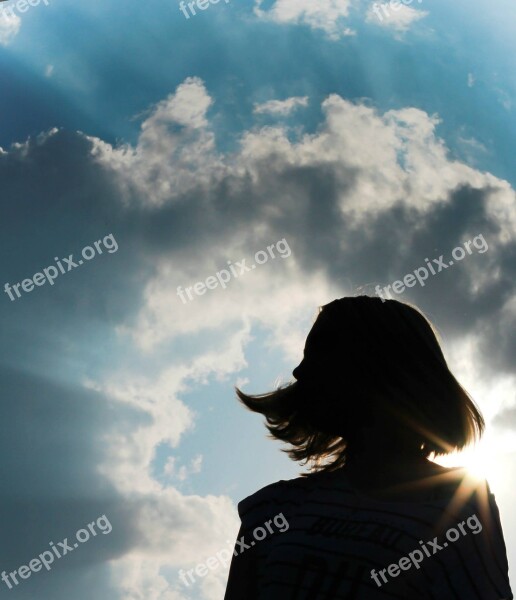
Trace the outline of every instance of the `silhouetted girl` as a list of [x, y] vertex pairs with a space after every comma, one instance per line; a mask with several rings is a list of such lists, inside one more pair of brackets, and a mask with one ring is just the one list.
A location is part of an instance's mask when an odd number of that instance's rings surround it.
[[497, 506], [486, 482], [472, 479], [463, 469], [446, 469], [429, 460], [429, 456], [457, 451], [481, 436], [485, 424], [477, 407], [449, 370], [431, 323], [416, 309], [399, 301], [362, 296], [338, 299], [322, 307], [306, 341], [303, 361], [292, 371], [296, 381], [266, 395], [249, 396], [237, 389], [238, 398], [251, 410], [265, 415], [271, 436], [289, 444], [288, 454], [295, 460], [312, 462], [312, 472], [296, 479], [270, 484], [237, 505], [242, 522], [224, 600], [378, 600], [382, 599], [483, 600], [512, 599], [505, 548]]

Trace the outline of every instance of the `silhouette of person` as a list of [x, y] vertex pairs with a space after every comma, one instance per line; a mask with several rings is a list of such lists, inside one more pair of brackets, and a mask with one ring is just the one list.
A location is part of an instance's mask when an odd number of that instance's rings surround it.
[[311, 472], [295, 479], [273, 483], [241, 501], [238, 506], [241, 521], [224, 600], [422, 600], [512, 600], [504, 540], [497, 505], [486, 481], [475, 479], [462, 468], [444, 469], [429, 458], [461, 449], [482, 436], [485, 422], [478, 408], [448, 368], [434, 328], [418, 309], [400, 301], [361, 296], [340, 298], [320, 308], [317, 318], [307, 338], [302, 362], [292, 371], [296, 381], [264, 395], [250, 396], [237, 389], [237, 395], [247, 408], [264, 415], [271, 436], [290, 445], [286, 450], [292, 459], [311, 463]]

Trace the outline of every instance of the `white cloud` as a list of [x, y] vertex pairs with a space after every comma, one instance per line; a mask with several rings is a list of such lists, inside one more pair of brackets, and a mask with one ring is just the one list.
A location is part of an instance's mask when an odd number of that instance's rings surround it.
[[[243, 365], [242, 348], [247, 335], [240, 333], [229, 339], [219, 351], [200, 352], [189, 367], [171, 367], [162, 372], [156, 380], [130, 373], [113, 375], [104, 383], [89, 382], [88, 386], [102, 392], [118, 402], [126, 403], [145, 412], [151, 419], [149, 425], [140, 424], [135, 428], [128, 428], [126, 423], [113, 426], [113, 431], [107, 440], [110, 448], [99, 471], [109, 479], [124, 496], [131, 511], [134, 529], [133, 542], [129, 551], [112, 563], [114, 581], [126, 600], [186, 600], [185, 588], [175, 573], [181, 568], [191, 568], [228, 546], [227, 540], [234, 541], [240, 523], [233, 502], [226, 496], [209, 496], [184, 495], [172, 486], [164, 486], [152, 477], [152, 464], [156, 449], [164, 444], [177, 448], [183, 434], [192, 428], [195, 415], [179, 397], [193, 386], [205, 383], [208, 375], [217, 372], [220, 377], [226, 372], [237, 372]], [[228, 571], [221, 568], [195, 583], [197, 596], [201, 600], [218, 600], [223, 592]], [[169, 458], [164, 468], [165, 474], [182, 482], [202, 469], [202, 456], [197, 455], [187, 465], [180, 465], [180, 458]]]
[[473, 74], [472, 73], [468, 73], [468, 79], [467, 84], [468, 82], [468, 87], [473, 87], [476, 81], [476, 80]]
[[171, 478], [171, 479], [176, 478], [180, 481], [184, 481], [191, 475], [200, 473], [202, 466], [202, 462], [203, 458], [202, 455], [198, 455], [191, 460], [189, 466], [185, 465], [180, 465], [177, 457], [172, 456], [168, 458], [164, 468], [164, 474]]
[[465, 161], [471, 166], [477, 166], [480, 159], [485, 157], [489, 152], [488, 148], [478, 140], [473, 137], [468, 137], [459, 135], [457, 139], [458, 146]]
[[253, 112], [259, 114], [269, 113], [272, 114], [277, 114], [283, 116], [287, 115], [299, 107], [307, 107], [309, 98], [305, 96], [303, 97], [293, 97], [283, 100], [272, 100], [259, 104], [255, 104]]
[[267, 11], [261, 10], [262, 0], [256, 0], [254, 12], [260, 18], [283, 24], [305, 24], [314, 29], [321, 29], [332, 39], [355, 34], [352, 30], [343, 26], [342, 20], [348, 17], [353, 0], [276, 0], [273, 6]]
[[211, 172], [215, 170], [217, 162], [213, 135], [209, 129], [206, 113], [212, 102], [200, 80], [192, 77], [187, 79], [177, 88], [176, 93], [157, 104], [151, 114], [142, 124], [138, 145], [134, 148], [128, 145], [116, 149], [96, 138], [90, 138], [94, 145], [93, 153], [109, 157], [109, 161], [118, 177], [119, 184], [127, 194], [132, 188], [144, 194], [150, 193], [148, 200], [152, 203], [160, 204], [164, 198], [178, 197], [201, 184], [208, 186], [211, 180], [205, 175], [206, 170], [197, 168], [200, 161], [208, 165]]
[[[266, 127], [243, 134], [239, 154], [226, 158], [215, 151], [215, 139], [206, 118], [206, 110], [213, 103], [200, 79], [189, 79], [170, 95], [142, 125], [142, 132], [136, 146], [116, 148], [92, 137], [93, 153], [99, 162], [112, 170], [129, 197], [132, 189], [147, 204], [169, 203], [192, 190], [207, 189], [230, 176], [237, 179], [246, 173], [256, 178], [261, 164], [272, 155], [277, 156], [271, 175], [284, 169], [287, 165], [300, 167], [312, 164], [345, 165], [358, 171], [354, 188], [348, 191], [342, 209], [357, 216], [379, 209], [386, 210], [399, 203], [415, 207], [423, 212], [430, 209], [433, 203], [443, 201], [449, 191], [461, 183], [482, 187], [491, 178], [459, 162], [449, 160], [447, 149], [434, 131], [440, 119], [415, 108], [394, 110], [381, 115], [374, 108], [350, 102], [336, 95], [329, 96], [322, 104], [326, 120], [316, 134], [303, 136], [298, 143], [292, 143], [285, 127]], [[242, 249], [227, 240], [223, 262], [230, 258], [238, 260]], [[221, 264], [212, 256], [206, 263], [206, 276], [218, 270]], [[183, 283], [198, 281], [197, 273], [185, 273]], [[347, 176], [347, 171], [340, 169], [334, 173], [338, 181]], [[179, 132], [175, 126], [175, 120], [185, 126]], [[193, 107], [184, 101], [186, 97], [192, 99]], [[268, 244], [276, 240], [268, 238]]]
[[166, 368], [155, 378], [149, 379], [136, 373], [118, 374], [102, 383], [88, 382], [88, 386], [106, 395], [114, 400], [131, 406], [145, 412], [151, 420], [147, 426], [141, 425], [132, 432], [114, 430], [109, 441], [111, 450], [108, 454], [101, 470], [116, 486], [120, 491], [144, 493], [157, 492], [162, 486], [152, 477], [151, 468], [157, 446], [163, 443], [173, 448], [178, 446], [182, 436], [193, 427], [195, 415], [180, 398], [188, 390], [192, 384], [201, 385], [207, 382], [207, 377], [216, 371], [219, 376], [240, 370], [245, 364], [242, 349], [248, 335], [246, 327], [232, 336], [228, 336], [221, 348], [198, 354], [193, 364]]
[[[225, 267], [228, 260], [239, 260], [283, 237], [286, 232], [267, 224], [309, 202], [308, 190], [300, 186], [285, 184], [285, 173], [294, 169], [316, 169], [332, 175], [337, 211], [353, 226], [365, 225], [373, 217], [403, 207], [423, 217], [450, 201], [451, 194], [462, 186], [486, 191], [492, 216], [506, 204], [514, 202], [514, 192], [507, 183], [451, 158], [444, 143], [435, 133], [440, 119], [414, 107], [380, 113], [372, 107], [331, 95], [322, 104], [325, 119], [315, 134], [301, 136], [297, 142], [290, 140], [288, 128], [280, 126], [255, 129], [243, 134], [239, 151], [225, 158], [214, 151], [214, 142], [205, 113], [212, 101], [200, 80], [188, 80], [157, 109], [162, 112], [165, 106], [185, 106], [179, 97], [187, 90], [201, 108], [195, 111], [196, 135], [192, 137], [190, 128], [179, 134], [172, 128], [164, 128], [154, 114], [142, 126], [142, 134], [136, 146], [117, 149], [96, 139], [94, 146], [97, 160], [140, 191], [138, 195], [144, 203], [175, 204], [178, 197], [194, 189], [203, 202], [209, 204], [211, 191], [224, 186], [224, 206], [240, 195], [266, 194], [275, 199], [262, 219], [247, 221], [245, 236], [236, 228], [225, 232], [224, 244], [215, 244], [207, 255], [197, 249], [183, 256], [180, 265], [164, 257], [156, 262], [154, 275], [146, 285], [142, 310], [133, 325], [126, 328], [144, 348], [152, 348], [169, 338], [211, 327], [229, 327], [236, 314], [248, 314], [275, 325], [288, 322], [293, 310], [312, 305], [329, 294], [331, 285], [320, 273], [304, 274], [295, 249], [288, 260], [272, 260], [244, 278], [232, 281], [228, 290], [215, 289], [183, 306], [175, 292], [178, 285], [191, 286]], [[290, 298], [290, 309], [278, 311], [274, 320], [267, 312], [267, 304], [283, 305], [282, 298]], [[500, 223], [501, 231], [509, 226], [512, 234], [516, 229], [512, 218]], [[199, 140], [210, 140], [203, 148], [205, 152], [199, 151]], [[175, 186], [164, 188], [162, 181], [175, 181]], [[250, 188], [243, 193], [240, 182], [249, 182]], [[349, 250], [344, 239], [340, 243], [341, 252]], [[351, 172], [353, 185], [348, 185]]]
[[[275, 0], [272, 6], [267, 10], [262, 9], [263, 0], [255, 0], [254, 12], [260, 19], [267, 20], [280, 24], [302, 24], [310, 26], [312, 29], [324, 31], [330, 39], [337, 40], [345, 36], [355, 35], [356, 33], [353, 29], [346, 25], [350, 18], [351, 8], [356, 4], [351, 0], [283, 0]], [[429, 15], [428, 11], [420, 10], [408, 5], [410, 1], [405, 4], [399, 0], [395, 2], [377, 2], [369, 3], [365, 14], [366, 22], [373, 23], [383, 27], [391, 29], [395, 32], [398, 39], [415, 23]]]
[[398, 33], [403, 33], [409, 30], [412, 24], [426, 17], [429, 13], [426, 11], [422, 11], [401, 3], [398, 4], [386, 2], [380, 2], [371, 4], [366, 14], [366, 21], [383, 27], [392, 29]]
[[7, 12], [3, 6], [0, 10], [0, 44], [5, 46], [9, 44], [19, 32], [21, 24], [21, 18], [11, 11]]
[[[125, 600], [184, 600], [191, 597], [189, 591], [179, 579], [179, 569], [188, 569], [205, 562], [207, 558], [230, 548], [227, 540], [234, 541], [238, 530], [239, 521], [232, 503], [227, 498], [183, 496], [170, 487], [157, 495], [141, 497], [137, 514], [137, 543], [122, 557], [112, 562], [112, 579]], [[220, 600], [228, 570], [221, 567], [190, 585], [199, 600]]]
[[498, 96], [498, 99], [501, 104], [505, 109], [505, 110], [509, 112], [512, 110], [513, 102], [511, 97], [505, 90], [498, 88], [494, 88]]

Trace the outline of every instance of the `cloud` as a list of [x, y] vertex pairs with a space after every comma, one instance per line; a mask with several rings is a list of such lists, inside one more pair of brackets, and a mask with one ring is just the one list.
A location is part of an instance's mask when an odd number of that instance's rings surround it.
[[516, 429], [516, 406], [512, 406], [514, 407], [507, 408], [501, 411], [496, 417], [493, 422], [496, 426], [502, 429], [509, 429], [513, 431]]
[[[57, 543], [65, 538], [74, 539], [76, 531], [105, 514], [113, 526], [112, 534], [93, 537], [69, 555], [55, 562], [49, 577], [39, 572], [16, 587], [17, 598], [28, 599], [42, 594], [46, 597], [65, 598], [69, 593], [82, 600], [95, 596], [101, 598], [113, 591], [105, 567], [106, 563], [125, 554], [131, 546], [131, 539], [135, 534], [131, 511], [109, 481], [98, 474], [96, 468], [106, 448], [103, 437], [115, 417], [112, 406], [100, 395], [80, 387], [53, 382], [46, 378], [0, 366], [3, 389], [10, 401], [2, 403], [0, 418], [5, 425], [0, 440], [1, 459], [0, 470], [3, 481], [9, 481], [9, 486], [3, 490], [1, 504], [6, 542], [0, 544], [0, 558], [2, 569], [11, 572], [46, 550], [51, 542]], [[116, 418], [125, 423], [145, 423], [143, 414], [133, 409], [116, 410]], [[73, 592], [74, 585], [80, 588]]]
[[[51, 286], [41, 287], [11, 303], [5, 294], [0, 317], [4, 333], [0, 353], [4, 391], [12, 399], [3, 408], [2, 421], [13, 425], [2, 439], [4, 446], [3, 475], [12, 490], [12, 502], [5, 493], [2, 508], [10, 523], [9, 544], [1, 546], [4, 567], [17, 568], [48, 547], [49, 541], [63, 539], [105, 512], [113, 523], [113, 533], [86, 544], [44, 580], [35, 576], [19, 590], [20, 598], [45, 597], [64, 598], [72, 594], [73, 585], [82, 584], [78, 599], [94, 596], [102, 600], [135, 597], [156, 598], [161, 583], [172, 595], [175, 584], [172, 576], [170, 586], [160, 573], [160, 567], [197, 563], [202, 552], [213, 553], [235, 536], [238, 524], [233, 503], [226, 497], [184, 495], [152, 478], [154, 454], [159, 445], [177, 446], [193, 424], [194, 414], [180, 398], [192, 386], [200, 385], [225, 354], [201, 353], [194, 364], [170, 368], [170, 355], [158, 362], [158, 377], [149, 377], [147, 370], [130, 366], [133, 359], [140, 365], [142, 353], [133, 351], [122, 333], [117, 341], [117, 330], [141, 304], [141, 282], [155, 255], [152, 231], [147, 236], [137, 223], [139, 217], [119, 201], [120, 189], [93, 160], [91, 142], [82, 135], [54, 130], [13, 146], [0, 156], [0, 173], [6, 198], [18, 209], [0, 224], [2, 234], [0, 243], [9, 263], [3, 273], [7, 280], [18, 281], [54, 262], [54, 256], [67, 256], [111, 229], [122, 246], [109, 260], [90, 263]], [[175, 104], [176, 117], [196, 127], [196, 116]], [[30, 365], [25, 373], [9, 376], [9, 365]], [[161, 534], [165, 516], [175, 515], [171, 529]], [[202, 582], [207, 590], [202, 598], [214, 598], [209, 582]], [[198, 471], [199, 463], [194, 461], [189, 469]], [[213, 575], [220, 583], [225, 573]], [[232, 338], [226, 354], [233, 352]], [[32, 220], [25, 219], [30, 206]], [[228, 366], [238, 368], [229, 357]], [[89, 576], [96, 582], [86, 585]], [[34, 512], [35, 496], [39, 509]], [[242, 361], [238, 351], [234, 360]]]
[[21, 18], [11, 11], [7, 11], [2, 7], [0, 10], [0, 44], [5, 46], [9, 44], [19, 32], [21, 25]]
[[343, 25], [343, 19], [347, 18], [352, 4], [351, 0], [320, 0], [316, 2], [309, 0], [276, 0], [270, 10], [261, 10], [262, 0], [256, 0], [254, 12], [259, 18], [282, 24], [304, 24], [314, 29], [324, 31], [330, 39], [336, 40], [343, 36], [354, 35], [353, 31]]
[[511, 95], [504, 90], [499, 88], [494, 88], [497, 95], [498, 96], [498, 100], [505, 110], [509, 112], [512, 110], [513, 102]]
[[200, 161], [210, 165], [210, 170], [214, 170], [217, 160], [213, 133], [209, 129], [206, 113], [212, 102], [200, 80], [193, 77], [185, 80], [178, 88], [176, 92], [158, 104], [152, 113], [142, 124], [138, 145], [134, 148], [128, 145], [116, 149], [98, 139], [89, 138], [94, 145], [93, 156], [102, 155], [106, 160], [109, 156], [109, 162], [117, 176], [117, 181], [127, 197], [133, 189], [137, 194], [151, 193], [148, 200], [159, 204], [165, 198], [178, 197], [203, 185], [209, 185], [209, 180], [198, 167]]
[[[173, 319], [168, 309], [172, 298], [177, 302], [176, 286], [196, 283], [223, 267], [228, 259], [238, 260], [283, 237], [289, 240], [294, 256], [288, 260], [291, 285], [297, 287], [298, 278], [316, 277], [323, 286], [322, 272], [329, 278], [325, 287], [342, 278], [358, 283], [382, 279], [388, 282], [418, 266], [430, 254], [449, 252], [462, 241], [483, 233], [492, 248], [483, 258], [491, 265], [504, 264], [504, 270], [490, 269], [474, 260], [436, 279], [431, 289], [413, 290], [414, 298], [436, 303], [452, 328], [467, 328], [466, 320], [457, 315], [465, 309], [480, 310], [479, 318], [496, 308], [500, 319], [513, 287], [508, 262], [500, 257], [512, 255], [516, 222], [508, 207], [515, 199], [509, 183], [450, 158], [444, 142], [435, 134], [439, 119], [413, 107], [379, 113], [374, 108], [331, 95], [322, 104], [324, 120], [316, 133], [293, 140], [285, 126], [265, 127], [242, 133], [239, 151], [227, 157], [215, 151], [215, 139], [204, 112], [196, 117], [203, 126], [154, 131], [154, 116], [142, 125], [142, 135], [135, 147], [116, 148], [91, 138], [94, 159], [116, 180], [123, 180], [124, 203], [161, 207], [147, 213], [147, 229], [162, 251], [144, 291], [144, 304], [131, 330], [142, 343], [154, 345], [170, 336], [181, 335], [212, 323], [229, 324], [231, 312], [220, 310], [219, 297], [226, 291], [218, 289], [187, 305], [176, 306], [182, 317]], [[249, 290], [255, 307], [264, 288], [273, 299], [277, 276], [279, 294], [284, 292], [286, 262], [270, 263], [247, 278], [245, 288], [236, 282], [229, 297], [243, 310]], [[190, 85], [205, 111], [212, 104], [201, 80], [188, 80], [166, 101], [174, 104]], [[440, 291], [451, 288], [462, 303], [461, 311], [445, 308]], [[246, 222], [246, 236], [242, 236], [233, 223]], [[356, 268], [351, 261], [356, 252], [362, 258]], [[180, 251], [181, 261], [168, 259]], [[172, 180], [174, 186], [162, 186]]]
[[287, 115], [299, 107], [307, 107], [309, 98], [305, 96], [303, 97], [293, 97], [283, 100], [272, 100], [259, 104], [255, 104], [253, 112], [257, 114], [265, 114], [263, 113], [277, 114], [283, 116]]
[[198, 455], [191, 461], [189, 466], [183, 465], [179, 466], [178, 461], [176, 457], [169, 457], [164, 467], [164, 474], [171, 478], [176, 478], [181, 481], [185, 480], [192, 474], [200, 473], [202, 466], [202, 462], [203, 458], [202, 455]]
[[392, 29], [398, 33], [404, 33], [409, 30], [412, 25], [430, 14], [426, 11], [422, 11], [400, 3], [386, 3], [375, 3], [371, 4], [367, 12], [366, 17], [367, 22], [376, 24], [383, 27]]
[[[183, 460], [181, 450], [185, 435], [195, 435], [196, 413], [185, 398], [214, 381], [232, 383], [247, 365], [246, 349], [258, 329], [262, 349], [280, 349], [287, 363], [297, 361], [316, 306], [339, 296], [388, 283], [482, 232], [490, 249], [434, 277], [405, 297], [427, 309], [445, 334], [460, 371], [482, 379], [487, 387], [503, 376], [515, 376], [516, 222], [513, 209], [516, 194], [507, 182], [452, 158], [438, 132], [439, 118], [414, 107], [385, 111], [332, 94], [323, 101], [320, 127], [308, 133], [282, 125], [255, 127], [243, 132], [235, 151], [220, 151], [212, 126], [214, 101], [202, 80], [190, 77], [149, 112], [136, 143], [117, 146], [95, 137], [55, 129], [12, 146], [0, 155], [0, 175], [10, 210], [9, 219], [0, 220], [0, 251], [6, 258], [5, 281], [17, 282], [111, 231], [120, 249], [10, 303], [5, 295], [0, 316], [3, 333], [0, 360], [6, 371], [14, 364], [31, 365], [11, 380], [2, 422], [11, 424], [4, 448], [3, 480], [16, 482], [17, 500], [29, 508], [40, 491], [49, 498], [47, 507], [29, 522], [40, 531], [33, 546], [20, 542], [11, 564], [15, 568], [54, 538], [62, 538], [99, 514], [113, 515], [113, 532], [98, 545], [84, 546], [83, 580], [95, 573], [97, 598], [181, 600], [189, 595], [176, 578], [177, 568], [190, 568], [216, 552], [235, 536], [238, 523], [233, 503], [225, 496], [185, 494], [155, 477], [156, 451], [165, 448], [178, 460], [167, 468], [181, 480], [182, 464], [194, 472], [200, 465]], [[286, 259], [279, 257], [184, 305], [177, 296], [177, 286], [189, 286], [285, 238], [293, 253]], [[220, 598], [225, 575], [221, 570], [200, 581], [196, 591], [202, 599]], [[50, 579], [41, 595], [59, 600], [69, 594], [73, 576]], [[27, 440], [26, 453], [10, 455], [7, 448], [18, 440]], [[69, 503], [62, 533], [50, 526]], [[11, 528], [22, 541], [23, 522], [18, 519]], [[471, 351], [463, 365], [465, 353], [454, 349], [465, 343]], [[3, 557], [11, 552], [11, 543], [3, 545]], [[62, 502], [54, 506], [51, 499], [60, 495]]]
[[[336, 40], [346, 36], [352, 36], [357, 33], [346, 24], [350, 19], [350, 13], [354, 3], [350, 0], [322, 0], [315, 2], [308, 0], [275, 0], [271, 7], [267, 10], [262, 9], [263, 0], [255, 0], [254, 12], [260, 19], [282, 24], [289, 24], [306, 25], [315, 30], [321, 30], [327, 35], [329, 39]], [[406, 3], [396, 2], [378, 2], [370, 3], [365, 13], [365, 21], [393, 30], [398, 38], [410, 29], [413, 24], [428, 16], [428, 11], [419, 10], [409, 6], [410, 1]]]

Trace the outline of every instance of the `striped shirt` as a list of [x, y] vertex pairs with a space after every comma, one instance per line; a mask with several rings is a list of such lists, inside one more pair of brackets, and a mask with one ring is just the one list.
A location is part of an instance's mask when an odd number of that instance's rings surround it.
[[241, 523], [224, 600], [412, 600], [512, 600], [513, 596], [509, 584], [506, 551], [496, 501], [486, 482], [463, 482], [464, 471], [454, 470], [453, 483], [432, 487], [423, 497], [387, 500], [365, 495], [350, 485], [341, 472], [323, 472], [269, 485], [240, 502], [238, 506]]

